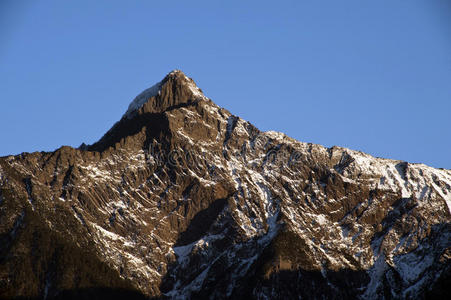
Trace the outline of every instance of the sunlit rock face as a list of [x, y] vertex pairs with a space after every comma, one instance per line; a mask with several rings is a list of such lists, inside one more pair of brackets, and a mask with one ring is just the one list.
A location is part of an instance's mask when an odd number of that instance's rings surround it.
[[451, 171], [435, 169], [424, 165], [371, 157], [363, 153], [339, 147], [326, 148], [319, 145], [303, 143], [276, 132], [261, 132], [252, 125], [215, 104], [182, 71], [172, 71], [160, 82], [137, 96], [121, 119], [95, 144], [78, 149], [63, 147], [51, 153], [38, 152], [0, 158], [0, 297], [74, 298], [111, 296], [129, 298], [295, 299], [300, 298], [352, 298], [373, 299], [445, 297], [450, 281], [451, 263]]

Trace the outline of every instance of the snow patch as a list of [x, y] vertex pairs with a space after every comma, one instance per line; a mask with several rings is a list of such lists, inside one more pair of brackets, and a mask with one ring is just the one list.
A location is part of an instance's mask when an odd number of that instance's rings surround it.
[[445, 201], [447, 206], [450, 213], [451, 215], [451, 193], [447, 193], [446, 196], [443, 191], [433, 182], [431, 182], [431, 184], [433, 188]]
[[98, 233], [103, 236], [108, 238], [111, 240], [115, 241], [120, 240], [124, 240], [124, 238], [120, 236], [119, 235], [112, 232], [106, 230], [102, 227], [94, 223], [91, 223], [91, 225], [97, 229]]
[[187, 245], [175, 247], [172, 248], [173, 252], [176, 254], [178, 262], [182, 265], [190, 259], [188, 258], [190, 254], [193, 250], [204, 250], [208, 249], [212, 241], [218, 240], [223, 238], [225, 237], [221, 234], [217, 234], [219, 235], [209, 235], [202, 238], [194, 242]]
[[386, 263], [383, 255], [382, 255], [378, 257], [373, 266], [368, 272], [370, 276], [370, 282], [367, 287], [363, 296], [362, 295], [362, 299], [375, 299], [379, 298], [378, 295], [378, 291], [383, 281], [382, 279], [388, 266], [387, 265]]
[[397, 271], [400, 273], [403, 279], [407, 283], [412, 283], [416, 281], [420, 277], [423, 272], [433, 264], [434, 260], [434, 255], [419, 255], [415, 252], [411, 252], [404, 255], [399, 256], [394, 259]]
[[127, 111], [124, 116], [129, 119], [132, 117], [134, 112], [138, 110], [152, 97], [157, 96], [160, 92], [161, 86], [161, 82], [158, 83], [145, 90], [136, 97], [130, 104]]
[[275, 131], [266, 131], [264, 134], [272, 139], [277, 140], [279, 141], [284, 139], [286, 135], [283, 133]]

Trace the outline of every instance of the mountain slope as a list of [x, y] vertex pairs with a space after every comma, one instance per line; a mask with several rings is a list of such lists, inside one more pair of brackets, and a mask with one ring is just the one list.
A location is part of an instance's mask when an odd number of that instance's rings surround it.
[[138, 95], [122, 118], [97, 143], [77, 149], [63, 147], [52, 153], [36, 152], [0, 158], [0, 296], [61, 297], [63, 290], [71, 295], [88, 290], [91, 297], [115, 289], [137, 296], [136, 291], [150, 297], [190, 298], [322, 298], [423, 298], [445, 294], [451, 271], [451, 171], [434, 169], [423, 165], [376, 158], [360, 152], [338, 147], [329, 148], [297, 141], [277, 132], [262, 132], [249, 123], [214, 104], [182, 71], [173, 71], [159, 83]]

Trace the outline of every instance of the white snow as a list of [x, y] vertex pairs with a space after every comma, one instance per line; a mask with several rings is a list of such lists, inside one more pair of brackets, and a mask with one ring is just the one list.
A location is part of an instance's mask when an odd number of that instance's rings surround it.
[[130, 104], [126, 113], [125, 112], [125, 117], [130, 118], [132, 118], [131, 117], [135, 111], [139, 110], [151, 97], [157, 96], [160, 92], [161, 86], [161, 82], [158, 82], [158, 83], [145, 90], [136, 97]]
[[248, 136], [248, 134], [245, 128], [245, 121], [244, 121], [240, 118], [238, 118], [238, 119], [235, 130], [239, 136]]
[[449, 193], [445, 195], [441, 189], [433, 182], [431, 182], [431, 184], [433, 188], [445, 201], [447, 205], [448, 209], [451, 215], [451, 193]]
[[184, 133], [183, 129], [179, 128], [181, 129], [179, 129], [175, 132], [179, 135], [190, 144], [193, 145], [196, 143], [188, 136]]
[[182, 264], [188, 260], [188, 257], [190, 253], [194, 250], [204, 250], [208, 249], [212, 241], [218, 240], [224, 238], [224, 236], [220, 234], [216, 234], [218, 235], [209, 235], [202, 238], [194, 242], [184, 246], [173, 247], [172, 249], [175, 254], [176, 254], [178, 262]]
[[91, 223], [91, 225], [97, 229], [99, 234], [110, 239], [111, 240], [115, 241], [120, 240], [124, 240], [124, 238], [114, 233], [104, 229], [104, 228], [94, 223]]
[[202, 93], [198, 87], [194, 84], [190, 82], [189, 82], [188, 86], [190, 90], [193, 94], [195, 97], [200, 98], [206, 98]]
[[193, 95], [197, 98], [207, 99], [208, 98], [204, 96], [200, 89], [196, 85], [193, 81], [193, 80], [187, 77], [184, 73], [179, 70], [175, 70], [170, 73], [171, 74], [177, 72], [181, 72], [183, 75], [188, 88], [189, 88]]
[[445, 201], [448, 207], [448, 209], [451, 215], [451, 194], [448, 194], [446, 198], [445, 197]]
[[[403, 280], [407, 283], [412, 283], [419, 278], [422, 273], [433, 264], [434, 260], [434, 256], [430, 255], [418, 256], [415, 252], [411, 252], [404, 255], [399, 256], [394, 258], [395, 262], [397, 271], [402, 275]], [[420, 246], [418, 249], [422, 248]]]
[[35, 207], [33, 201], [33, 199], [32, 198], [28, 198], [28, 201], [32, 208], [32, 211], [35, 211]]
[[362, 298], [363, 299], [376, 299], [378, 295], [378, 290], [383, 281], [382, 278], [387, 268], [387, 264], [386, 263], [383, 255], [382, 255], [378, 257], [378, 258], [371, 269], [368, 273], [369, 273], [371, 279]]
[[[154, 97], [160, 94], [162, 85], [162, 82], [159, 82], [154, 85], [140, 93], [130, 104], [124, 116], [129, 119], [133, 116], [134, 112], [138, 110], [152, 97]], [[187, 86], [195, 98], [200, 98], [205, 100], [208, 99], [195, 84], [192, 80], [182, 73], [184, 77]], [[176, 72], [180, 72], [179, 70], [175, 70], [168, 74], [170, 75]]]
[[264, 134], [275, 140], [279, 141], [283, 140], [286, 136], [285, 134], [280, 132], [274, 131], [266, 131]]
[[327, 225], [327, 220], [325, 216], [321, 214], [317, 214], [319, 215], [316, 215], [316, 219], [319, 225]]

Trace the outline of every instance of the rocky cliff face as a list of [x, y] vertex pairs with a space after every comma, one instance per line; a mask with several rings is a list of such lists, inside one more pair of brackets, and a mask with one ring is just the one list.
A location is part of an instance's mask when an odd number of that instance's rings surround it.
[[135, 99], [122, 119], [95, 144], [78, 149], [63, 147], [52, 153], [36, 152], [0, 158], [0, 296], [5, 298], [24, 297], [49, 298], [92, 298], [98, 296], [174, 298], [253, 298], [257, 299], [338, 298], [388, 299], [393, 298], [426, 298], [445, 294], [450, 283], [451, 265], [451, 171], [435, 169], [424, 165], [371, 157], [367, 154], [338, 147], [329, 148], [297, 141], [277, 132], [262, 132], [249, 123], [214, 104], [195, 84], [180, 71], [174, 71]]

